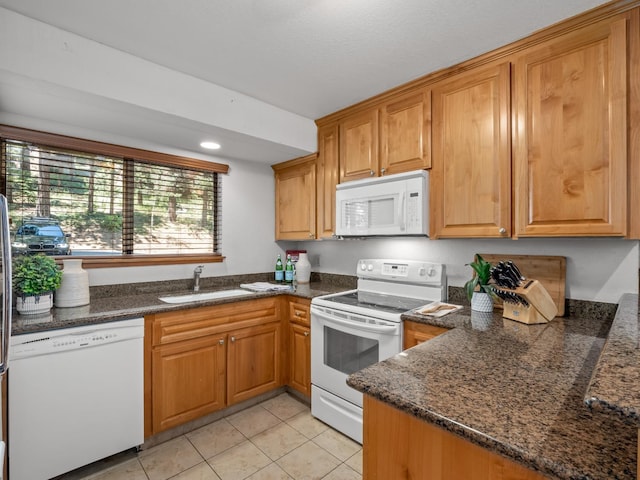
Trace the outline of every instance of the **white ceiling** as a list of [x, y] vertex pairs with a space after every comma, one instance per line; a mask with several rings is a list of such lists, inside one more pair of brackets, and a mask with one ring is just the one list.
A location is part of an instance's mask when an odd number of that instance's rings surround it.
[[[599, 0], [269, 0], [0, 0], [1, 7], [171, 69], [237, 92], [309, 119], [318, 118], [435, 70], [449, 66], [525, 36], [541, 28], [603, 3]], [[303, 151], [266, 141], [253, 150], [242, 145], [242, 139], [226, 139], [224, 156], [267, 161]], [[74, 99], [78, 118], [88, 118], [82, 126], [97, 129], [113, 129], [112, 134], [138, 136], [135, 125], [124, 125], [120, 119], [102, 124], [94, 119], [104, 113], [104, 98], [99, 102]], [[190, 150], [189, 128], [207, 130], [207, 125], [197, 125], [179, 117], [171, 119], [158, 113], [158, 122], [167, 126], [175, 121], [177, 129], [187, 130], [173, 139], [169, 132], [160, 138], [170, 147]], [[0, 102], [0, 109], [15, 115], [33, 116], [33, 112], [21, 95], [15, 78], [3, 82], [5, 95], [10, 92], [14, 102]], [[36, 113], [44, 119], [59, 121], [59, 104], [46, 112], [46, 103], [41, 98]], [[139, 132], [140, 137], [151, 141], [148, 133]], [[115, 100], [110, 110], [121, 111]], [[154, 111], [142, 114], [150, 121]], [[97, 109], [100, 102], [100, 115], [88, 111]], [[135, 118], [130, 111], [123, 118]]]

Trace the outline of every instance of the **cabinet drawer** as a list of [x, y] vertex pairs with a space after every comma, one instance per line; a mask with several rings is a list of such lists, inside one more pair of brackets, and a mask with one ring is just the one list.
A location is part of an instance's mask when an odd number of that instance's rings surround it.
[[277, 297], [235, 302], [222, 305], [189, 309], [173, 312], [167, 312], [153, 315], [152, 340], [152, 346], [160, 345], [226, 332], [233, 329], [253, 326], [275, 321], [279, 321], [279, 311]]
[[297, 323], [306, 326], [310, 326], [310, 301], [306, 300], [290, 300], [289, 305], [289, 321]]

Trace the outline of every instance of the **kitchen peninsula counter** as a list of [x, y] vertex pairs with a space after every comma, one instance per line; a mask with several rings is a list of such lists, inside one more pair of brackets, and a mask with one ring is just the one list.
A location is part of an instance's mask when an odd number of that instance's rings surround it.
[[[442, 428], [490, 451], [507, 457], [550, 478], [569, 479], [636, 479], [636, 467], [638, 428], [634, 415], [609, 414], [616, 402], [628, 407], [627, 400], [640, 390], [640, 366], [637, 355], [638, 295], [625, 295], [621, 300], [615, 319], [599, 318], [557, 318], [544, 325], [526, 325], [502, 318], [499, 312], [478, 315], [467, 309], [435, 319], [416, 314], [404, 314], [403, 319], [449, 328], [448, 332], [393, 357], [351, 375], [348, 380], [349, 385], [392, 407]], [[584, 401], [588, 388], [606, 398], [610, 408], [589, 408]], [[622, 360], [619, 355], [624, 348], [629, 350]], [[612, 338], [604, 346], [611, 327]]]
[[[133, 286], [127, 290], [127, 285], [113, 287], [113, 290], [97, 298], [92, 297], [89, 305], [69, 308], [53, 308], [50, 313], [42, 315], [18, 315], [14, 310], [12, 335], [16, 335], [109, 322], [143, 316], [156, 313], [181, 310], [281, 295], [290, 295], [309, 299], [321, 295], [349, 290], [348, 279], [347, 283], [330, 281], [318, 281], [307, 284], [299, 284], [290, 290], [258, 292], [252, 292], [248, 295], [176, 304], [168, 304], [159, 300], [159, 296], [190, 294], [194, 292], [182, 289], [154, 291], [135, 290]], [[239, 281], [232, 284], [209, 288], [203, 288], [199, 293], [239, 288], [240, 283], [251, 283], [243, 281]], [[155, 290], [150, 286], [146, 290]]]

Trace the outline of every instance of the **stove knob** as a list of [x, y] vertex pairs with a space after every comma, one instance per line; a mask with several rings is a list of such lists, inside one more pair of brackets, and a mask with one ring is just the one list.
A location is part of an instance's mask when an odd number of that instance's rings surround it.
[[365, 269], [367, 268], [365, 263], [361, 263], [361, 270], [363, 271], [367, 270]]
[[435, 275], [436, 274], [436, 270], [432, 267], [430, 268], [429, 268], [428, 272], [428, 276], [431, 277]]
[[369, 264], [367, 268], [367, 270], [371, 272], [374, 269], [373, 264]]
[[424, 267], [420, 267], [418, 273], [419, 276], [425, 276], [426, 272], [426, 271]]

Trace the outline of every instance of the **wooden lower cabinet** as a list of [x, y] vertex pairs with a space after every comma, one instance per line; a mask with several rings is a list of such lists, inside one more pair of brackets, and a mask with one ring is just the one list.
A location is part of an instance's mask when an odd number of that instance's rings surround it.
[[281, 327], [280, 322], [274, 322], [269, 324], [251, 327], [229, 333], [228, 340], [227, 371], [227, 401], [228, 405], [240, 402], [281, 386], [280, 346], [281, 342]]
[[443, 429], [405, 413], [379, 401], [368, 395], [364, 395], [363, 479], [372, 480], [404, 479], [419, 480], [447, 480], [454, 479], [477, 480], [542, 480], [546, 477], [515, 462], [476, 445]]
[[309, 397], [311, 396], [310, 365], [310, 327], [292, 323], [289, 326], [289, 353], [290, 357], [289, 372], [289, 381], [288, 386]]
[[283, 354], [283, 316], [280, 298], [266, 298], [157, 314], [146, 317], [145, 336], [145, 437], [153, 435], [282, 386]]
[[404, 321], [403, 327], [404, 331], [403, 350], [407, 349], [429, 340], [439, 335], [448, 331], [448, 329], [446, 328], [409, 321]]
[[288, 311], [288, 341], [289, 348], [288, 357], [289, 362], [288, 375], [288, 386], [308, 397], [311, 395], [311, 360], [310, 311], [310, 300], [291, 297], [288, 302], [289, 306]]
[[225, 397], [226, 361], [225, 335], [220, 336], [212, 336], [179, 342], [156, 349], [152, 354], [152, 399], [153, 411], [152, 415], [153, 431], [155, 433], [174, 427], [222, 408], [226, 405]]

